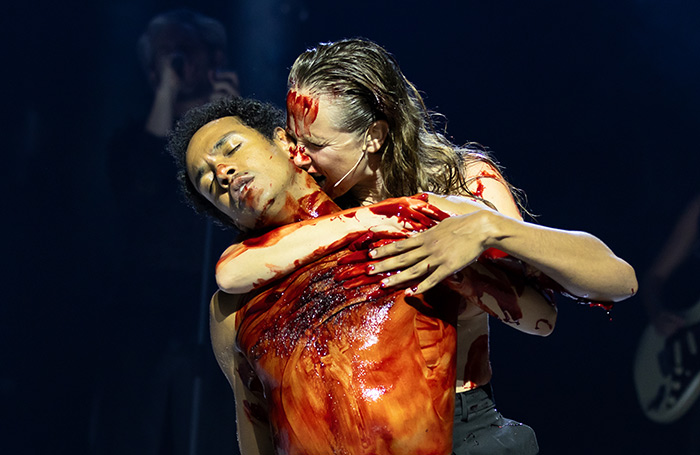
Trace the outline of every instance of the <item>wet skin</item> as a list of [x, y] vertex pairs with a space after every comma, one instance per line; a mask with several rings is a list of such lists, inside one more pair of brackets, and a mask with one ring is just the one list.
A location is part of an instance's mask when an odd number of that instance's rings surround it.
[[[508, 292], [468, 282], [473, 278], [486, 282], [483, 275], [466, 275], [452, 286], [469, 298], [462, 300], [444, 285], [425, 295], [408, 296], [402, 291], [381, 287], [380, 276], [370, 277], [364, 273], [370, 263], [367, 250], [407, 236], [411, 229], [400, 235], [373, 234], [359, 242], [356, 233], [328, 249], [329, 255], [302, 267], [288, 277], [245, 296], [230, 315], [233, 326], [212, 324], [212, 339], [217, 340], [217, 327], [236, 334], [235, 341], [214, 351], [236, 350], [244, 356], [237, 369], [226, 373], [253, 390], [258, 382], [263, 390], [268, 411], [262, 414], [259, 407], [247, 401], [245, 414], [248, 421], [267, 419], [271, 423], [276, 446], [292, 453], [326, 453], [329, 446], [351, 453], [362, 453], [372, 443], [374, 453], [449, 453], [454, 391], [457, 312], [462, 311], [460, 326], [474, 326], [465, 342], [469, 358], [459, 376], [472, 387], [489, 379], [488, 348], [480, 331], [485, 314], [478, 301], [488, 295], [503, 303], [503, 314], [519, 315]], [[192, 138], [187, 157], [189, 177], [203, 195], [240, 225], [256, 228], [313, 218], [339, 211], [306, 174], [293, 167], [281, 138], [271, 142], [240, 123], [237, 118], [227, 117], [206, 125]], [[406, 204], [391, 201], [369, 209], [377, 215], [398, 217], [403, 225], [419, 231], [435, 224], [414, 225]], [[246, 248], [259, 248], [278, 241], [274, 230], [263, 237], [245, 242]], [[354, 209], [335, 216], [352, 218], [359, 209]], [[223, 368], [232, 362], [216, 354]], [[449, 216], [434, 209], [440, 219]]]

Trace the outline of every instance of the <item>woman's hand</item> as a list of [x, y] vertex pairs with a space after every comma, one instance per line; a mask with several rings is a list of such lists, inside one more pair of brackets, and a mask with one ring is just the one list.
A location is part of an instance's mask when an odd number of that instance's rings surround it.
[[488, 209], [483, 209], [446, 219], [428, 230], [396, 243], [382, 246], [370, 252], [371, 259], [384, 259], [374, 264], [370, 273], [377, 274], [401, 269], [404, 270], [382, 280], [383, 286], [397, 286], [412, 280], [421, 280], [418, 286], [411, 288], [407, 293], [422, 293], [472, 263], [489, 248], [494, 248], [523, 261], [548, 276], [557, 283], [568, 293], [579, 298], [601, 302], [614, 302], [626, 299], [636, 293], [637, 281], [633, 268], [617, 256], [600, 240], [585, 232], [560, 230], [525, 222]]
[[408, 197], [391, 198], [375, 204], [344, 212], [350, 212], [354, 218], [368, 230], [374, 232], [401, 232], [408, 233], [421, 232], [434, 226], [442, 220], [449, 217], [450, 213], [444, 211], [428, 202], [429, 194], [424, 193], [419, 195]]
[[372, 259], [388, 258], [374, 264], [370, 274], [377, 274], [402, 269], [402, 271], [382, 280], [382, 286], [398, 286], [404, 283], [423, 278], [417, 287], [407, 290], [408, 294], [425, 292], [446, 278], [468, 266], [477, 259], [487, 247], [486, 243], [491, 236], [492, 227], [490, 216], [498, 216], [493, 211], [481, 210], [464, 215], [452, 217], [444, 220], [438, 225], [404, 240], [380, 247], [370, 252]]

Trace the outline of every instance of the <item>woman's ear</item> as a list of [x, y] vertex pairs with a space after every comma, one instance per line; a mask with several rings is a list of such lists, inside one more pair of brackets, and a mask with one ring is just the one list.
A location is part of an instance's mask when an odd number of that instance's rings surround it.
[[379, 151], [382, 147], [386, 139], [388, 132], [388, 123], [384, 120], [378, 120], [373, 123], [366, 132], [365, 142], [363, 149], [369, 153], [374, 153]]

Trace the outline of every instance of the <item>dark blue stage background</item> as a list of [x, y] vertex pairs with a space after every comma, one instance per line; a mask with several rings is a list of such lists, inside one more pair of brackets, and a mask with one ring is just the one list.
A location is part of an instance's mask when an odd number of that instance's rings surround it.
[[[207, 346], [199, 344], [204, 297], [213, 293], [213, 280], [150, 277], [124, 278], [125, 252], [141, 246], [123, 237], [124, 228], [111, 209], [115, 202], [106, 150], [111, 138], [128, 120], [146, 112], [150, 94], [134, 53], [136, 40], [153, 14], [184, 5], [222, 20], [230, 33], [229, 67], [239, 72], [242, 94], [282, 105], [286, 91], [286, 73], [297, 54], [318, 42], [356, 36], [371, 38], [395, 54], [408, 78], [424, 93], [429, 107], [446, 115], [453, 142], [478, 141], [492, 148], [512, 183], [526, 191], [530, 208], [544, 225], [589, 231], [606, 241], [616, 253], [633, 264], [642, 277], [686, 202], [698, 191], [700, 104], [700, 2], [676, 0], [505, 1], [415, 2], [284, 0], [170, 2], [108, 0], [100, 2], [18, 2], [6, 7], [1, 20], [4, 40], [2, 137], [5, 148], [3, 301], [0, 311], [0, 452], [7, 454], [236, 454], [232, 395]], [[492, 324], [492, 357], [497, 405], [504, 415], [535, 427], [543, 454], [629, 454], [676, 453], [691, 424], [660, 426], [645, 419], [637, 403], [631, 373], [636, 344], [647, 321], [638, 296], [617, 305], [611, 314], [561, 299], [558, 327], [550, 338], [536, 339]], [[215, 229], [209, 264], [232, 237]], [[183, 233], [177, 238], [185, 244], [205, 245], [204, 234], [194, 239]], [[182, 205], [182, 219], [192, 216]]]

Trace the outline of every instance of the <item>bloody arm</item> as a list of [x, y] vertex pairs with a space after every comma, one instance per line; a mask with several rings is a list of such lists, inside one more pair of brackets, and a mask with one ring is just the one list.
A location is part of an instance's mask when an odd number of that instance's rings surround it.
[[[421, 278], [422, 282], [416, 288], [416, 292], [423, 292], [475, 261], [486, 249], [495, 248], [521, 260], [545, 274], [558, 283], [570, 295], [594, 301], [613, 302], [628, 298], [637, 291], [637, 282], [634, 270], [629, 264], [615, 255], [601, 240], [585, 232], [556, 229], [523, 221], [519, 213], [508, 188], [503, 181], [490, 176], [479, 180], [478, 194], [491, 202], [498, 211], [485, 208], [477, 211], [467, 205], [460, 209], [459, 197], [431, 196], [431, 203], [456, 215], [425, 231], [409, 238], [377, 249], [371, 257], [384, 260], [376, 264], [374, 273], [403, 270], [384, 280], [386, 285], [394, 286]], [[440, 198], [449, 204], [449, 208], [442, 207]]]
[[245, 358], [236, 349], [236, 328], [235, 324], [236, 312], [241, 301], [241, 296], [226, 294], [218, 290], [212, 298], [210, 306], [210, 332], [214, 354], [220, 367], [227, 378], [233, 390], [235, 400], [238, 440], [241, 453], [255, 455], [270, 454], [274, 453], [273, 439], [267, 419], [266, 405], [261, 390], [256, 390], [251, 384], [255, 382], [253, 372]]
[[433, 209], [423, 197], [415, 197], [390, 199], [372, 206], [349, 209], [338, 213], [280, 227], [260, 237], [254, 238], [231, 246], [222, 255], [216, 267], [216, 279], [220, 289], [232, 294], [244, 293], [285, 275], [316, 259], [345, 246], [368, 231], [381, 232], [414, 232], [423, 230], [435, 224], [444, 215]]

